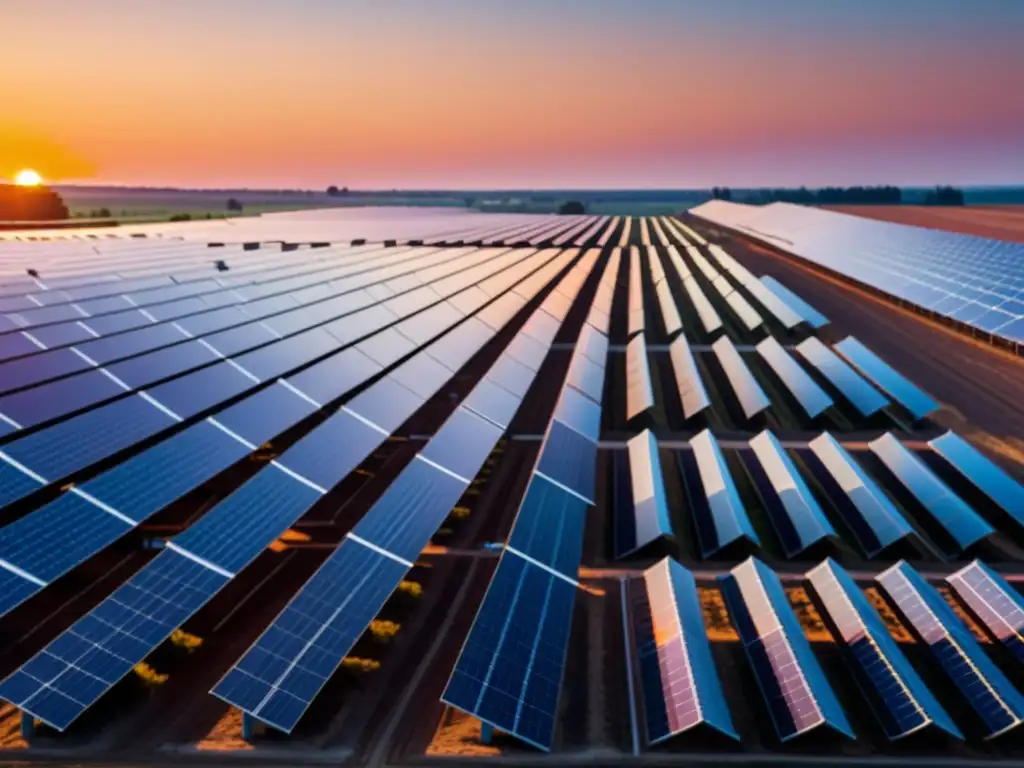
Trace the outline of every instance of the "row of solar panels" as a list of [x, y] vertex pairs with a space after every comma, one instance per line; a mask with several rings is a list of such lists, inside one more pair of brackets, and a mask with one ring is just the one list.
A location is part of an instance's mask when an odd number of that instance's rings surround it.
[[607, 265], [575, 351], [524, 496], [503, 549], [500, 560], [442, 696], [444, 702], [542, 749], [548, 749], [553, 739], [570, 631], [587, 514], [594, 501], [602, 387], [596, 387], [596, 397], [578, 384], [576, 373], [583, 367], [594, 369], [598, 378], [603, 378], [607, 357], [607, 320], [611, 307], [618, 262], [616, 253]]
[[[754, 345], [754, 351], [796, 403], [806, 419], [811, 421], [828, 413], [830, 408], [849, 405], [858, 417], [868, 418], [894, 405], [898, 424], [905, 421], [904, 412], [914, 421], [920, 421], [939, 409], [939, 404], [853, 337], [848, 337], [830, 348], [813, 336], [794, 346], [797, 357], [771, 336]], [[724, 377], [713, 382], [718, 393], [730, 391], [744, 421], [754, 420], [773, 406], [772, 400], [744, 357], [731, 340], [723, 336], [710, 346]], [[675, 385], [686, 419], [690, 419], [713, 407], [713, 401], [692, 349], [684, 338], [680, 337], [671, 342], [668, 349]], [[656, 406], [646, 338], [641, 334], [629, 340], [626, 349], [626, 417], [630, 421]], [[825, 387], [809, 374], [801, 360], [824, 381]]]
[[780, 203], [760, 207], [713, 200], [690, 210], [693, 214], [708, 221], [741, 232], [942, 317], [997, 338], [1018, 349], [1024, 346], [1024, 245], [861, 218], [816, 208]]
[[[756, 278], [719, 246], [709, 244], [708, 249], [721, 265], [746, 292], [753, 296], [775, 322], [790, 331], [803, 324], [816, 329], [828, 324], [827, 318], [771, 277]], [[670, 339], [684, 329], [676, 300], [657, 251], [653, 246], [643, 250], [632, 245], [630, 249], [629, 272], [629, 305], [627, 330], [630, 336], [646, 330], [642, 262], [646, 262], [650, 270], [663, 328]], [[740, 325], [748, 331], [767, 330], [765, 317], [749, 302], [743, 293], [694, 246], [683, 247], [692, 261], [736, 317]], [[722, 319], [676, 246], [671, 244], [664, 249], [670, 264], [681, 283], [705, 333], [712, 337], [725, 330]]]
[[[863, 553], [871, 559], [904, 539], [924, 543], [927, 549], [958, 554], [997, 533], [992, 524], [951, 489], [922, 455], [910, 450], [889, 432], [867, 443], [868, 450], [923, 512], [926, 524], [923, 530], [912, 524], [881, 486], [831, 434], [825, 432], [799, 449], [800, 463], [826, 492]], [[740, 458], [787, 557], [796, 558], [817, 544], [839, 537], [833, 525], [805, 481], [789, 450], [767, 429], [741, 445]], [[758, 547], [761, 543], [717, 438], [707, 429], [690, 439], [687, 449], [676, 453], [703, 558], [712, 557], [741, 540]], [[617, 558], [625, 558], [665, 537], [675, 537], [657, 440], [646, 430], [628, 441], [626, 452], [616, 452], [614, 551]], [[931, 460], [953, 476], [963, 478], [1019, 529], [1024, 529], [1024, 487], [952, 431], [928, 442]]]
[[[60, 730], [71, 723], [217, 593], [366, 458], [557, 275], [576, 261], [469, 395], [251, 649], [216, 688], [215, 693], [280, 729], [289, 731], [385, 601], [463, 493], [507, 427], [532, 382], [574, 300], [600, 254], [593, 251], [534, 254], [530, 269], [516, 271], [499, 287], [485, 280], [466, 288], [479, 296], [479, 306], [465, 306], [438, 335], [416, 324], [395, 326], [400, 334], [415, 326], [428, 335], [407, 342], [412, 355], [393, 368], [394, 358], [370, 368], [348, 366], [319, 371], [314, 381], [333, 389], [331, 400], [368, 381], [372, 383], [176, 537], [149, 564], [0, 684], [0, 696]], [[70, 491], [46, 507], [1, 530], [6, 548], [0, 564], [8, 610], [170, 502], [322, 406], [297, 385], [266, 388]], [[565, 430], [548, 435], [546, 454], [564, 463], [583, 420], [594, 431], [599, 420], [576, 398], [566, 394], [557, 410]], [[599, 347], [607, 326], [581, 341], [580, 349]], [[562, 466], [553, 466], [549, 476], [573, 483]], [[388, 343], [365, 348], [368, 357]]]
[[[949, 690], [937, 697], [924, 681], [854, 578], [829, 558], [806, 573], [806, 580], [818, 599], [826, 625], [841, 650], [863, 698], [889, 740], [897, 740], [927, 729], [960, 740], [966, 734], [990, 740], [1018, 728], [1024, 717], [1024, 698], [989, 656], [943, 596], [907, 563], [902, 561], [874, 578], [930, 657], [928, 674], [945, 677]], [[645, 572], [634, 590], [632, 639], [642, 686], [642, 708], [647, 741], [651, 746], [702, 724], [738, 741], [739, 737], [714, 665], [694, 575], [668, 557]], [[824, 727], [850, 739], [857, 737], [795, 614], [777, 574], [760, 561], [752, 557], [717, 579], [775, 731], [782, 742]], [[1022, 661], [1020, 631], [1024, 622], [1024, 599], [1002, 577], [977, 560], [946, 579], [959, 599], [993, 636]]]

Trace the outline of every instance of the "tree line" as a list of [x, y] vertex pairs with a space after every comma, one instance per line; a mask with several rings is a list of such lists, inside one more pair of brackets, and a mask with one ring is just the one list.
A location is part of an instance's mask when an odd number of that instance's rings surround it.
[[[776, 202], [784, 202], [808, 205], [898, 205], [905, 202], [902, 189], [894, 186], [853, 186], [849, 187], [826, 187], [812, 190], [805, 187], [795, 188], [774, 188], [734, 191], [727, 187], [714, 187], [711, 191], [711, 198], [760, 205]], [[926, 195], [923, 205], [960, 206], [965, 204], [963, 190], [950, 186], [938, 186]]]

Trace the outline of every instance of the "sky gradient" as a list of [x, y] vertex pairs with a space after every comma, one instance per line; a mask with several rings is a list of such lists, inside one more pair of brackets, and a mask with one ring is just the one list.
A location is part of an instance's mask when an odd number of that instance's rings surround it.
[[357, 188], [616, 188], [862, 184], [1021, 184], [1024, 173], [1024, 1], [999, 0], [400, 0], [0, 0], [0, 179], [31, 166], [53, 181], [206, 187], [321, 187], [332, 183]]

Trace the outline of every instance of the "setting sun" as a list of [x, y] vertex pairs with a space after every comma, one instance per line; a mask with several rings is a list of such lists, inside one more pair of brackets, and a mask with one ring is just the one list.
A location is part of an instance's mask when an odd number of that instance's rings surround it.
[[16, 185], [21, 186], [37, 186], [42, 184], [43, 179], [39, 173], [30, 169], [26, 169], [16, 173], [14, 180]]

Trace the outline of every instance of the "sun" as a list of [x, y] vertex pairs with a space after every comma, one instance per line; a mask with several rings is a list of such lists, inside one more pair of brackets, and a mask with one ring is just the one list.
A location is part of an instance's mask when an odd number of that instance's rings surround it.
[[30, 169], [24, 169], [16, 174], [14, 178], [15, 185], [29, 187], [38, 186], [42, 184], [43, 180], [39, 173]]

